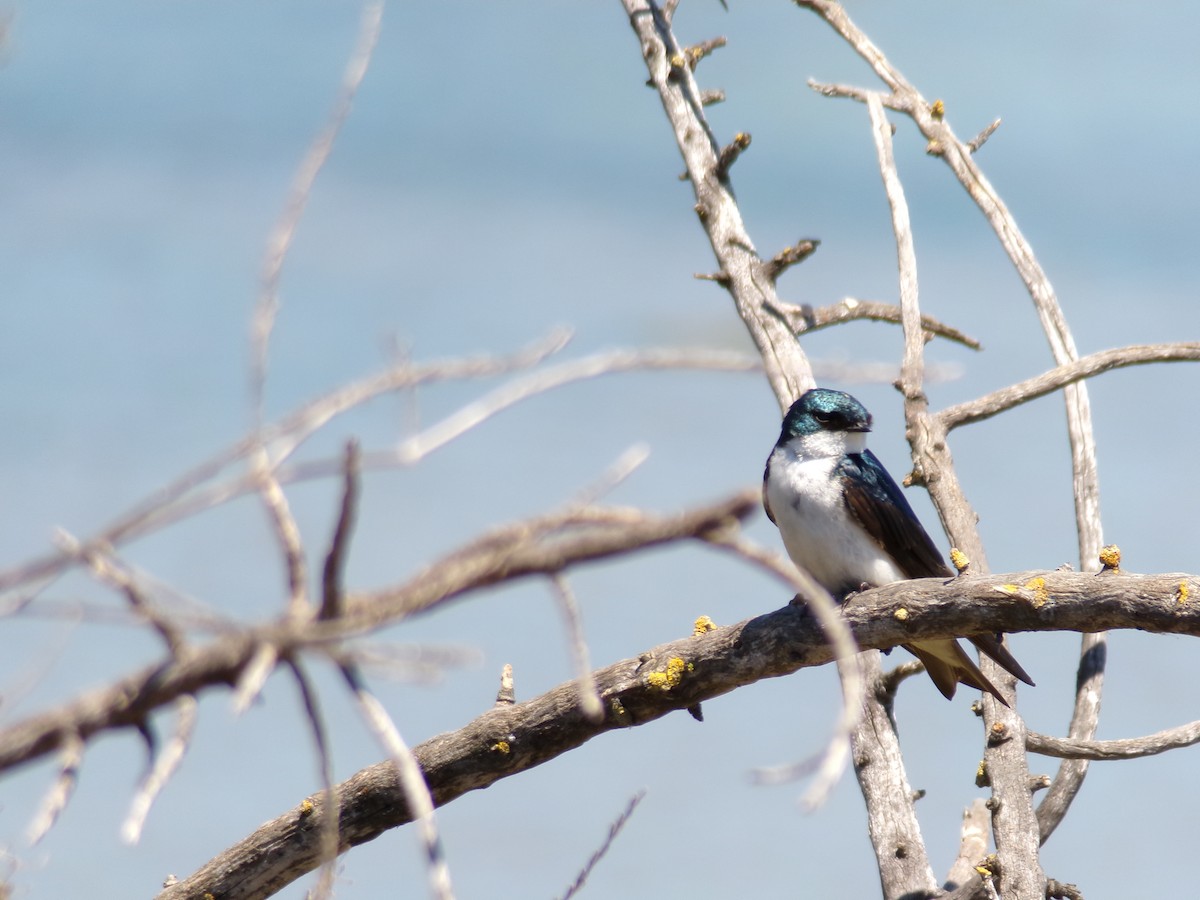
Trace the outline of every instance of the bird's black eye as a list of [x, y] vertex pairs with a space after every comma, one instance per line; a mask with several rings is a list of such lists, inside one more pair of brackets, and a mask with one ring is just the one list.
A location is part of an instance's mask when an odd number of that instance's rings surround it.
[[832, 424], [837, 418], [836, 413], [823, 411], [816, 411], [813, 413], [815, 420], [824, 425]]

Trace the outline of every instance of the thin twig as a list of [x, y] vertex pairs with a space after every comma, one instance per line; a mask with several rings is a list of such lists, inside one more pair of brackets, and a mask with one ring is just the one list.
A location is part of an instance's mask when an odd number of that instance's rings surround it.
[[405, 585], [358, 596], [359, 606], [335, 621], [296, 621], [287, 618], [261, 626], [223, 632], [219, 638], [179, 659], [156, 663], [65, 704], [0, 729], [0, 772], [60, 749], [67, 735], [79, 734], [86, 740], [104, 731], [138, 724], [157, 708], [174, 702], [178, 697], [211, 686], [237, 684], [235, 709], [245, 708], [261, 688], [278, 657], [312, 647], [323, 648], [475, 590], [522, 577], [540, 577], [584, 563], [695, 538], [747, 515], [760, 504], [758, 491], [746, 491], [709, 506], [673, 515], [653, 515], [630, 509], [572, 509], [560, 514], [517, 522], [437, 561]]
[[62, 739], [58, 775], [54, 783], [45, 795], [38, 811], [30, 825], [27, 834], [27, 839], [30, 846], [36, 845], [48, 834], [66, 807], [77, 785], [85, 747], [85, 740], [77, 733], [71, 733]]
[[602, 703], [593, 683], [590, 660], [577, 600], [565, 576], [561, 573], [553, 573], [550, 578], [554, 596], [561, 612], [567, 629], [571, 655], [574, 661], [579, 689], [579, 706], [584, 716], [591, 721], [600, 722], [604, 715]]
[[599, 848], [594, 852], [567, 891], [562, 895], [561, 900], [569, 900], [581, 890], [594, 868], [606, 854], [646, 794], [645, 790], [640, 790], [631, 797], [625, 808], [615, 821], [610, 825], [608, 833]]
[[309, 724], [317, 757], [319, 776], [323, 799], [319, 824], [320, 834], [320, 856], [322, 860], [316, 886], [309, 896], [311, 900], [325, 900], [331, 896], [336, 876], [336, 861], [340, 850], [338, 804], [336, 791], [333, 781], [333, 769], [327, 727], [321, 712], [317, 695], [303, 667], [293, 655], [285, 659], [299, 689], [306, 717]]
[[197, 703], [194, 695], [187, 694], [180, 697], [175, 704], [177, 712], [176, 727], [171, 737], [155, 756], [152, 765], [131, 801], [129, 812], [121, 827], [121, 837], [127, 843], [133, 845], [139, 842], [149, 812], [154, 802], [182, 761], [190, 744], [197, 718]]
[[[757, 770], [756, 777], [761, 783], [776, 783], [795, 779], [815, 770], [816, 774], [802, 798], [803, 805], [811, 810], [823, 804], [840, 778], [849, 760], [851, 734], [861, 718], [865, 688], [856, 666], [840, 667], [843, 703], [832, 737], [820, 756], [789, 765]], [[815, 615], [838, 661], [851, 661], [859, 650], [832, 596], [806, 572], [746, 540], [731, 529], [721, 529], [704, 535], [707, 542], [730, 551], [770, 573], [796, 591]]]
[[593, 483], [588, 485], [573, 498], [572, 506], [586, 506], [597, 502], [621, 484], [646, 462], [651, 452], [648, 444], [638, 443], [631, 446], [616, 459]]
[[360, 712], [368, 726], [387, 753], [395, 768], [410, 815], [417, 825], [424, 848], [431, 890], [436, 900], [453, 900], [453, 891], [448, 867], [438, 831], [434, 808], [434, 803], [420, 765], [383, 706], [368, 689], [354, 668], [343, 666], [341, 671], [359, 707]]
[[[112, 547], [218, 503], [220, 499], [188, 506], [185, 497], [232, 465], [257, 451], [260, 446], [288, 438], [289, 447], [276, 449], [276, 464], [332, 419], [381, 395], [439, 382], [492, 377], [535, 366], [563, 348], [569, 340], [569, 332], [559, 329], [532, 345], [507, 356], [484, 355], [479, 357], [438, 361], [421, 365], [402, 364], [336, 389], [241, 440], [188, 471], [131, 508], [83, 542], [85, 547]], [[24, 585], [43, 586], [79, 557], [61, 550], [0, 573], [0, 593]], [[234, 497], [255, 489], [252, 479], [242, 478]]]
[[[819, 307], [804, 305], [781, 304], [772, 311], [783, 318], [793, 332], [798, 335], [855, 320], [865, 320], [896, 323], [902, 322], [902, 312], [899, 306], [876, 301], [847, 297], [835, 303]], [[937, 336], [977, 350], [982, 347], [979, 341], [928, 315], [921, 314], [921, 326], [926, 335]]]
[[[868, 810], [868, 828], [886, 897], [926, 892], [937, 884], [923, 839], [891, 709], [884, 705], [890, 697], [884, 690], [872, 697], [852, 737], [855, 755], [869, 762], [854, 769]], [[928, 401], [926, 396], [924, 348], [926, 334], [922, 327], [916, 254], [907, 202], [894, 157], [892, 131], [878, 96], [872, 94], [867, 103], [872, 140], [889, 209], [895, 241], [904, 350], [898, 387], [904, 398], [904, 415], [916, 473], [923, 477], [947, 460], [927, 458], [929, 423]], [[872, 685], [880, 685], [885, 679], [877, 653], [859, 661], [859, 665], [868, 667]], [[897, 859], [892, 848], [900, 844], [906, 847], [903, 859]], [[838, 670], [843, 671], [851, 664], [841, 663]]]
[[380, 31], [384, 2], [377, 0], [364, 5], [356, 43], [344, 72], [341, 88], [326, 125], [312, 143], [293, 180], [286, 206], [269, 239], [261, 278], [262, 288], [253, 320], [252, 335], [251, 398], [256, 423], [262, 423], [269, 342], [279, 306], [279, 281], [283, 266], [317, 177], [330, 155], [335, 141], [350, 113], [355, 96], [366, 74]]
[[256, 484], [259, 495], [268, 514], [268, 518], [284, 559], [285, 574], [289, 593], [288, 616], [299, 617], [308, 613], [307, 563], [299, 528], [275, 473], [264, 445], [251, 457], [251, 476]]
[[161, 637], [170, 655], [174, 657], [183, 649], [184, 641], [182, 633], [169, 617], [160, 614], [148, 596], [131, 568], [121, 562], [110, 548], [103, 550], [96, 546], [85, 547], [79, 540], [63, 529], [58, 529], [57, 536], [59, 545], [69, 553], [79, 556], [97, 579], [122, 593], [137, 617], [149, 623]]
[[350, 538], [357, 515], [357, 506], [360, 489], [361, 452], [357, 440], [350, 440], [346, 445], [344, 458], [342, 499], [337, 522], [323, 568], [323, 583], [322, 602], [318, 615], [319, 620], [335, 618], [340, 614], [341, 600], [344, 589], [344, 574]]
[[923, 394], [924, 368], [924, 332], [921, 326], [917, 265], [910, 218], [904, 192], [896, 168], [892, 144], [892, 133], [878, 96], [873, 94], [868, 97], [867, 106], [870, 118], [871, 130], [885, 192], [891, 212], [892, 224], [896, 242], [901, 319], [905, 342], [900, 382], [906, 398], [916, 398]]
[[268, 677], [272, 673], [279, 658], [279, 649], [271, 642], [265, 641], [258, 644], [240, 673], [233, 696], [232, 707], [235, 715], [242, 715], [256, 701], [262, 690]]
[[502, 706], [512, 706], [516, 701], [515, 694], [515, 690], [512, 665], [505, 663], [502, 669], [500, 683], [500, 687], [496, 696], [495, 704]]

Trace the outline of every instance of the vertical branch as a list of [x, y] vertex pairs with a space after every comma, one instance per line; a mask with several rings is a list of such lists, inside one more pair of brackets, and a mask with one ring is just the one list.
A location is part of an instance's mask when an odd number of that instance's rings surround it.
[[[868, 694], [863, 717], [854, 734], [855, 772], [868, 809], [869, 835], [876, 854], [885, 899], [935, 893], [937, 886], [924, 844], [890, 708], [880, 701], [878, 687], [882, 677], [879, 653], [862, 654], [859, 660], [840, 662], [838, 668], [861, 667], [862, 676], [873, 689]], [[911, 430], [929, 418], [923, 392], [923, 333], [920, 317], [915, 253], [907, 205], [895, 165], [890, 128], [877, 95], [868, 104], [872, 133], [896, 239], [902, 318], [905, 346], [901, 377], [907, 421]]]
[[902, 185], [899, 179], [894, 157], [891, 124], [887, 121], [879, 94], [869, 94], [867, 104], [873, 137], [885, 191], [891, 212], [894, 235], [896, 240], [902, 325], [905, 343], [901, 374], [901, 384], [906, 397], [921, 393], [923, 388], [924, 359], [923, 355], [924, 335], [920, 312], [916, 257], [910, 219]]
[[345, 567], [349, 549], [349, 543], [356, 519], [360, 486], [361, 450], [357, 440], [349, 440], [345, 449], [343, 471], [343, 494], [337, 522], [323, 568], [323, 579], [322, 601], [317, 618], [324, 620], [337, 618], [341, 611]]
[[[923, 343], [916, 287], [916, 271], [907, 209], [891, 150], [891, 132], [885, 119], [880, 95], [872, 92], [866, 98], [885, 187], [891, 207], [901, 269], [901, 302], [906, 344], [902, 383], [909, 436], [918, 473], [923, 476], [952, 542], [962, 548], [966, 544], [982, 554], [982, 547], [970, 508], [959, 486], [940, 421], [929, 415], [927, 401], [920, 383]], [[1037, 819], [1033, 807], [1025, 745], [1025, 724], [1016, 711], [998, 703], [987, 694], [982, 699], [988, 738], [984, 759], [993, 790], [993, 825], [997, 849], [1003, 861], [1002, 891], [1005, 898], [1024, 898], [1044, 892], [1045, 878], [1040, 865]], [[982, 672], [994, 683], [1005, 682], [1010, 691], [1015, 689], [1015, 679], [986, 656], [981, 661]], [[944, 510], [956, 512], [953, 531]], [[975, 562], [986, 572], [986, 562], [982, 557]]]
[[839, 673], [853, 669], [869, 688], [863, 708], [862, 719], [855, 730], [853, 739], [854, 769], [868, 812], [868, 833], [875, 852], [884, 900], [902, 900], [934, 896], [938, 890], [915, 812], [914, 795], [908, 780], [890, 707], [880, 702], [878, 689], [882, 678], [881, 653], [870, 651], [853, 658], [838, 661]]
[[287, 663], [296, 681], [311, 730], [316, 751], [323, 798], [322, 803], [322, 813], [319, 824], [319, 855], [321, 863], [317, 884], [309, 896], [313, 900], [327, 900], [332, 894], [336, 870], [336, 860], [340, 850], [340, 835], [339, 806], [333, 779], [333, 770], [327, 728], [320, 710], [316, 693], [304, 669], [295, 657], [287, 657]]
[[717, 279], [730, 291], [738, 311], [764, 361], [767, 377], [783, 411], [794, 399], [816, 383], [810, 365], [784, 318], [775, 312], [780, 306], [770, 268], [758, 255], [747, 232], [728, 180], [728, 158], [723, 166], [717, 143], [703, 114], [701, 92], [673, 34], [667, 17], [652, 0], [621, 0], [640, 42], [652, 85], [658, 92], [681, 153], [696, 196], [695, 210], [710, 241], [721, 271]]

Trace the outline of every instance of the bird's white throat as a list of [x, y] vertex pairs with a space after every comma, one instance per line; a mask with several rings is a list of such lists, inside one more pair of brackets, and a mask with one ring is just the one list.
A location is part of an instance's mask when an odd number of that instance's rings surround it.
[[866, 448], [867, 432], [831, 431], [822, 430], [811, 434], [797, 436], [788, 441], [786, 445], [788, 449], [797, 459], [804, 460], [839, 458], [848, 454], [862, 454]]

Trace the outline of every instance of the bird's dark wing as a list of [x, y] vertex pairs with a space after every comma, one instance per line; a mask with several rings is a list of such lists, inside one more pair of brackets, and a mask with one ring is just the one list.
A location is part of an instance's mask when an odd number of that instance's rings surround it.
[[767, 483], [770, 471], [770, 457], [768, 459], [764, 470], [762, 492], [763, 505], [767, 516], [772, 523], [775, 523], [776, 521], [770, 507], [767, 495]]
[[845, 504], [861, 526], [896, 563], [908, 578], [934, 577], [951, 574], [936, 546], [923, 527], [897, 484], [869, 449], [863, 453], [845, 456], [834, 473], [843, 480]]

